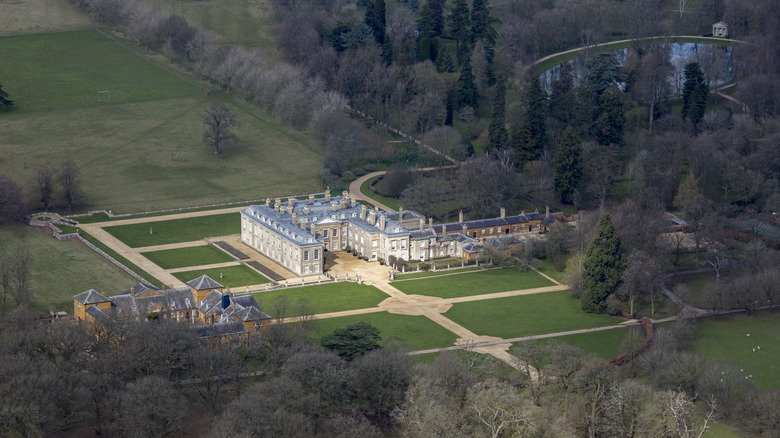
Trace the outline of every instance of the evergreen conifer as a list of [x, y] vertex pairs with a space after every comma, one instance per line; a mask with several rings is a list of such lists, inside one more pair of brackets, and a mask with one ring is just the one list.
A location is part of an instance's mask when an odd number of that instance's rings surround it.
[[583, 262], [583, 289], [580, 299], [582, 309], [589, 313], [603, 313], [606, 309], [606, 298], [616, 290], [625, 267], [621, 242], [614, 224], [609, 214], [603, 214], [599, 221]]

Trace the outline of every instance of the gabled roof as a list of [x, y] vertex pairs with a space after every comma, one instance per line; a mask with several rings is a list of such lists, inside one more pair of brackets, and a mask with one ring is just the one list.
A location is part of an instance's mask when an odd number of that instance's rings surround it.
[[226, 322], [209, 325], [196, 326], [192, 328], [197, 332], [198, 337], [203, 338], [233, 335], [235, 334], [248, 333], [242, 322], [238, 321], [233, 321], [231, 322]]
[[525, 214], [528, 220], [539, 220], [543, 219], [542, 215], [540, 213], [536, 212], [531, 212]]
[[501, 218], [490, 218], [486, 219], [482, 219], [463, 222], [467, 225], [468, 229], [491, 227], [506, 225], [506, 221]]
[[260, 310], [259, 308], [250, 306], [251, 307], [246, 307], [240, 310], [235, 313], [235, 317], [240, 320], [245, 322], [265, 320], [271, 319], [271, 317]]
[[554, 224], [557, 220], [554, 216], [550, 216], [548, 217], [543, 219], [541, 224], [548, 227]]
[[74, 296], [74, 300], [75, 299], [85, 305], [101, 303], [110, 301], [106, 296], [99, 292], [93, 289], [88, 290]]
[[152, 290], [157, 292], [161, 292], [161, 290], [153, 286], [149, 286], [142, 283], [139, 283], [122, 292], [120, 295], [124, 295], [131, 294], [134, 296], [141, 294], [148, 290]]
[[245, 295], [241, 296], [231, 297], [231, 301], [236, 304], [242, 307], [254, 307], [260, 309], [259, 305], [255, 299], [253, 295]]
[[93, 317], [97, 321], [102, 323], [109, 322], [110, 318], [107, 314], [97, 307], [95, 306], [91, 306], [86, 309], [86, 313]]
[[427, 228], [423, 230], [411, 230], [409, 231], [410, 237], [412, 240], [419, 239], [426, 239], [432, 237], [436, 235], [435, 231], [429, 228]]
[[203, 290], [218, 289], [223, 288], [223, 286], [206, 275], [202, 275], [186, 283], [191, 287], [196, 290]]
[[508, 216], [504, 219], [507, 223], [508, 224], [515, 224], [528, 222], [528, 218], [526, 216], [522, 215], [517, 215], [515, 216]]

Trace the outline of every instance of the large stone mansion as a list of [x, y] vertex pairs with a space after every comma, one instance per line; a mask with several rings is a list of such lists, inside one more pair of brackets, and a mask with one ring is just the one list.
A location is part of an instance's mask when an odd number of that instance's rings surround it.
[[425, 217], [416, 212], [402, 210], [385, 212], [362, 205], [346, 191], [340, 196], [332, 196], [328, 190], [322, 198], [310, 194], [307, 201], [290, 197], [283, 203], [281, 198], [267, 199], [264, 205], [252, 205], [241, 212], [241, 241], [298, 276], [319, 275], [322, 270], [325, 251], [337, 251], [354, 250], [370, 260], [427, 260], [441, 257], [474, 258], [480, 249], [480, 244], [487, 240], [544, 230], [555, 222], [555, 218], [549, 215], [549, 208], [545, 217], [536, 212], [507, 217], [502, 207], [499, 217], [464, 222], [462, 212], [458, 222], [434, 225], [432, 219], [426, 224]]

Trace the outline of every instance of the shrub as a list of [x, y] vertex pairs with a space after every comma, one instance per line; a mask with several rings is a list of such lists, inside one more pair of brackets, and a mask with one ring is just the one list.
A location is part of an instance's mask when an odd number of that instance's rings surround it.
[[427, 264], [423, 262], [418, 265], [421, 270], [426, 271], [430, 269], [430, 266]]

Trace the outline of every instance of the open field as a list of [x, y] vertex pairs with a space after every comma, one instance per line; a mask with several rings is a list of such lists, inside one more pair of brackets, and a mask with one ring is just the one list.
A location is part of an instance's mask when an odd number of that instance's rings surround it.
[[66, 0], [0, 0], [0, 17], [3, 17], [0, 29], [0, 35], [8, 35], [24, 33], [32, 33], [81, 29], [89, 27], [95, 24], [87, 15], [79, 11], [77, 7]]
[[540, 261], [542, 262], [536, 267], [536, 269], [554, 279], [559, 282], [564, 283], [566, 279], [566, 275], [565, 272], [558, 271], [553, 262], [551, 258], [546, 258]]
[[199, 246], [141, 253], [145, 257], [159, 266], [164, 269], [171, 269], [192, 266], [196, 266], [220, 263], [234, 261], [235, 259], [218, 248], [211, 245]]
[[[744, 367], [746, 376], [752, 374], [755, 386], [760, 389], [780, 388], [780, 330], [780, 313], [770, 313], [765, 310], [748, 317], [743, 314], [738, 314], [719, 317], [715, 320], [705, 318], [698, 320], [695, 326], [696, 336], [692, 347], [709, 358], [735, 362]], [[754, 353], [753, 348], [759, 348]]]
[[581, 349], [587, 354], [594, 354], [606, 360], [616, 356], [622, 339], [626, 332], [626, 329], [614, 329], [587, 333], [577, 334], [546, 339], [535, 341], [525, 341], [530, 342], [548, 343], [551, 342], [562, 342]]
[[415, 294], [448, 298], [476, 295], [549, 286], [553, 286], [553, 283], [533, 271], [523, 272], [512, 270], [490, 270], [454, 275], [409, 281], [393, 282], [392, 285], [407, 294]]
[[243, 265], [238, 265], [219, 268], [206, 269], [202, 269], [173, 273], [172, 275], [183, 282], [187, 282], [202, 275], [207, 275], [225, 287], [232, 288], [251, 285], [270, 283], [269, 279], [263, 276], [247, 266]]
[[562, 291], [454, 304], [445, 316], [477, 334], [507, 338], [619, 324], [622, 320], [605, 315], [587, 314], [581, 310], [577, 297]]
[[459, 275], [459, 274], [477, 271], [483, 271], [484, 268], [473, 266], [455, 270], [441, 271], [432, 271], [416, 272], [408, 274], [400, 274], [395, 277], [396, 281], [416, 279], [420, 279], [436, 277], [450, 275]]
[[291, 317], [300, 316], [296, 306], [299, 299], [304, 298], [309, 301], [315, 313], [326, 313], [357, 309], [374, 307], [389, 296], [373, 286], [344, 282], [346, 283], [326, 284], [269, 291], [252, 294], [264, 311], [275, 318], [273, 302], [280, 296], [287, 296], [289, 304], [284, 317]]
[[98, 105], [98, 90], [109, 90], [112, 104], [165, 99], [203, 95], [207, 91], [168, 72], [127, 50], [96, 31], [79, 31], [2, 37], [0, 45], [0, 57], [3, 61], [3, 88], [14, 101], [14, 112], [25, 112]]
[[392, 314], [384, 312], [318, 320], [319, 331], [314, 342], [319, 343], [319, 339], [323, 336], [332, 333], [335, 329], [344, 328], [349, 325], [363, 321], [371, 324], [379, 329], [382, 339], [379, 343], [383, 344], [391, 337], [400, 338], [411, 350], [421, 350], [452, 345], [457, 339], [456, 335], [423, 316], [415, 316]]
[[240, 230], [240, 218], [238, 213], [227, 213], [222, 214], [144, 223], [104, 227], [103, 229], [129, 246], [134, 248], [157, 245], [195, 241], [210, 237], [238, 234]]
[[54, 239], [41, 228], [15, 224], [0, 225], [0, 253], [13, 248], [21, 244], [29, 250], [33, 258], [30, 285], [34, 298], [33, 309], [44, 313], [50, 310], [63, 310], [71, 314], [73, 310], [73, 296], [90, 288], [112, 295], [120, 292], [138, 281], [78, 241], [59, 241]]

